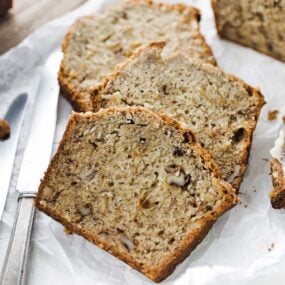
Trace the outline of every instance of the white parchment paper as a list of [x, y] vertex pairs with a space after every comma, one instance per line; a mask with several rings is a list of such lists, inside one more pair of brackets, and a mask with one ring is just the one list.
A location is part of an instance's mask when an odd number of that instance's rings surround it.
[[[206, 238], [191, 255], [175, 271], [163, 284], [189, 284], [193, 285], [224, 284], [285, 284], [285, 210], [272, 210], [267, 196], [272, 189], [268, 159], [270, 159], [269, 151], [282, 124], [281, 116], [285, 114], [285, 64], [247, 48], [219, 39], [216, 34], [210, 1], [192, 0], [186, 2], [200, 8], [202, 15], [201, 29], [212, 49], [220, 67], [255, 86], [259, 86], [268, 103], [263, 109], [254, 137], [248, 169], [241, 187], [240, 199], [242, 203], [220, 218]], [[28, 271], [28, 284], [36, 285], [119, 284], [133, 285], [152, 284], [149, 280], [117, 259], [78, 236], [65, 234], [62, 226], [39, 212], [35, 220]], [[25, 140], [42, 65], [52, 50], [58, 47], [69, 26], [78, 16], [100, 11], [116, 1], [99, 1], [94, 0], [87, 3], [71, 13], [42, 27], [28, 37], [18, 46], [0, 57], [0, 117], [3, 116], [12, 100], [21, 92], [28, 92], [29, 102], [15, 162], [15, 168], [5, 211], [0, 224], [0, 267], [2, 265], [10, 234], [16, 207], [17, 194], [15, 187], [21, 157], [25, 144]], [[58, 111], [58, 121], [54, 148], [60, 139], [71, 109], [68, 103], [60, 97]], [[274, 121], [268, 122], [267, 117], [268, 110], [279, 110], [278, 118]]]

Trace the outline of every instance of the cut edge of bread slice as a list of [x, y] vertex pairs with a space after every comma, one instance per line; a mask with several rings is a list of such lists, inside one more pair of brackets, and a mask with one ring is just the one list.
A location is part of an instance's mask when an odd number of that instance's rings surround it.
[[273, 188], [273, 189], [270, 194], [270, 198], [271, 204], [274, 209], [281, 209], [281, 208], [285, 209], [285, 176], [281, 162], [277, 159], [273, 158], [270, 163], [271, 173]]
[[[69, 75], [64, 66], [62, 60], [58, 74], [58, 80], [60, 87], [61, 94], [70, 102], [73, 107], [75, 111], [84, 112], [92, 111], [92, 100], [86, 100], [82, 94], [76, 87], [69, 79]], [[181, 3], [175, 4], [171, 4], [154, 2], [151, 0], [126, 0], [122, 3], [128, 3], [136, 5], [141, 4], [147, 5], [153, 7], [165, 9], [171, 11], [188, 11], [189, 19], [193, 18], [193, 21], [196, 21], [198, 25], [201, 19], [200, 12], [198, 9], [191, 6], [188, 6]], [[62, 51], [64, 55], [70, 42], [72, 38], [73, 33], [76, 32], [78, 25], [82, 18], [91, 18], [97, 17], [89, 15], [91, 16], [85, 16], [76, 20], [69, 30], [64, 39], [62, 43]], [[199, 32], [198, 38], [199, 37], [203, 43], [203, 47], [205, 52], [205, 57], [209, 58], [209, 63], [215, 65], [216, 65], [216, 61], [214, 57], [213, 53], [210, 47], [207, 43], [203, 35]], [[97, 90], [96, 85], [86, 92], [91, 94], [94, 92], [93, 89]], [[199, 30], [199, 26], [197, 29]]]
[[[36, 199], [36, 207], [62, 224], [70, 231], [80, 235], [96, 245], [112, 254], [128, 264], [135, 269], [142, 272], [149, 278], [156, 282], [160, 282], [172, 273], [178, 263], [182, 262], [195, 248], [202, 240], [210, 229], [218, 217], [237, 204], [238, 200], [234, 190], [229, 183], [227, 183], [220, 179], [217, 167], [212, 159], [210, 154], [195, 142], [195, 138], [192, 132], [188, 129], [184, 129], [180, 123], [164, 114], [159, 115], [140, 107], [128, 107], [124, 108], [113, 108], [101, 110], [96, 113], [87, 113], [83, 114], [73, 113], [71, 116], [64, 134], [57, 151], [52, 160], [41, 182]], [[212, 173], [212, 179], [214, 179], [216, 188], [223, 193], [221, 203], [209, 212], [205, 213], [198, 221], [199, 227], [194, 227], [183, 240], [180, 241], [179, 246], [172, 255], [167, 255], [157, 266], [150, 268], [142, 267], [139, 262], [127, 253], [123, 253], [113, 244], [109, 244], [101, 239], [90, 231], [84, 229], [77, 223], [70, 222], [67, 218], [57, 215], [53, 209], [44, 200], [43, 192], [48, 182], [53, 166], [59, 158], [63, 149], [66, 140], [70, 138], [73, 128], [79, 121], [91, 119], [96, 121], [97, 119], [118, 113], [119, 112], [130, 113], [134, 114], [139, 113], [152, 119], [157, 122], [161, 122], [176, 129], [188, 142], [187, 147], [191, 147], [203, 158], [204, 164]]]
[[[265, 103], [266, 103], [262, 94], [261, 93], [259, 88], [255, 88], [249, 85], [239, 78], [234, 75], [225, 73], [218, 67], [208, 64], [202, 63], [192, 58], [191, 62], [199, 68], [213, 74], [218, 73], [226, 77], [231, 81], [235, 82], [241, 86], [247, 91], [249, 95], [255, 97], [257, 103], [255, 113], [255, 120], [250, 122], [246, 122], [244, 126], [246, 130], [247, 135], [244, 139], [244, 145], [240, 155], [242, 162], [239, 168], [238, 174], [235, 169], [232, 175], [236, 175], [231, 182], [231, 185], [238, 191], [247, 167], [250, 150], [252, 142], [253, 133], [256, 127], [257, 121], [262, 108]], [[147, 45], [145, 45], [137, 49], [135, 53], [128, 59], [122, 63], [117, 65], [113, 73], [108, 75], [93, 91], [92, 100], [92, 107], [94, 111], [98, 111], [102, 106], [102, 96], [104, 89], [108, 87], [109, 82], [117, 78], [122, 72], [125, 68], [135, 60], [142, 54], [150, 49], [157, 49], [161, 56], [161, 53], [166, 44], [165, 42], [154, 42]], [[180, 53], [175, 53], [166, 58], [170, 59], [173, 57], [184, 57], [184, 55]]]

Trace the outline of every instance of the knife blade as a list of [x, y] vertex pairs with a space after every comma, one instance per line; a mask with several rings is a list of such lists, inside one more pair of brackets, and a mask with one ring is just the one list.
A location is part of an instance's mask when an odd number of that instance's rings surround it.
[[24, 116], [27, 99], [27, 95], [28, 94], [24, 93], [17, 96], [12, 103], [9, 108], [4, 118], [9, 122], [11, 130], [11, 134], [9, 140], [4, 141], [0, 143], [0, 220], [4, 210], [7, 194], [9, 189], [11, 176], [13, 168], [14, 160], [17, 148], [19, 135]]
[[56, 123], [57, 107], [59, 88], [57, 80], [57, 73], [62, 55], [58, 50], [50, 55], [43, 68], [41, 79], [34, 106], [34, 110], [26, 144], [16, 188], [19, 193], [18, 206], [10, 239], [2, 271], [0, 284], [5, 285], [12, 285], [25, 284], [26, 270], [25, 271], [28, 255], [29, 245], [34, 217], [34, 199], [42, 176], [48, 165], [50, 159]]

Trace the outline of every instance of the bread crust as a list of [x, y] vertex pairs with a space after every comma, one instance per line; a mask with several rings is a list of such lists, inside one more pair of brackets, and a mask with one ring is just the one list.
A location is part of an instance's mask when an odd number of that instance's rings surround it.
[[[101, 110], [96, 113], [89, 113], [81, 114], [73, 113], [69, 121], [65, 132], [57, 151], [50, 164], [41, 182], [35, 202], [37, 208], [61, 223], [70, 231], [82, 236], [99, 247], [109, 252], [139, 271], [140, 271], [155, 282], [160, 282], [172, 273], [178, 263], [182, 262], [194, 249], [202, 240], [218, 217], [238, 203], [238, 199], [233, 188], [227, 183], [221, 180], [217, 167], [211, 158], [211, 155], [198, 144], [196, 143], [194, 134], [188, 129], [184, 129], [180, 123], [164, 114], [159, 115], [140, 107], [128, 107], [124, 108], [113, 108]], [[116, 246], [109, 244], [105, 241], [101, 240], [90, 231], [84, 230], [77, 223], [72, 223], [65, 218], [57, 215], [47, 204], [41, 204], [41, 198], [43, 194], [43, 190], [47, 184], [54, 164], [56, 164], [61, 153], [66, 140], [68, 140], [73, 128], [78, 121], [85, 118], [91, 118], [95, 120], [101, 117], [118, 112], [128, 112], [131, 110], [134, 112], [141, 112], [157, 120], [161, 120], [167, 124], [176, 128], [179, 132], [187, 137], [195, 152], [203, 158], [206, 166], [212, 171], [217, 187], [225, 193], [224, 201], [220, 206], [216, 207], [214, 211], [206, 213], [203, 218], [199, 220], [200, 227], [187, 236], [180, 244], [178, 249], [172, 255], [168, 255], [156, 268], [145, 268], [131, 256], [118, 250]]]
[[279, 209], [284, 208], [285, 210], [285, 176], [283, 171], [281, 162], [277, 159], [273, 158], [270, 163], [271, 169], [271, 173], [273, 188], [272, 192], [270, 194], [270, 198], [271, 204], [274, 209]]
[[[72, 105], [75, 110], [79, 112], [83, 112], [94, 111], [92, 108], [92, 99], [88, 100], [84, 100], [84, 98], [81, 93], [75, 85], [71, 83], [69, 79], [69, 75], [62, 61], [60, 67], [58, 75], [58, 79], [60, 87], [61, 93]], [[186, 11], [188, 16], [188, 20], [195, 19], [199, 24], [200, 18], [200, 13], [198, 9], [182, 4], [155, 3], [151, 0], [128, 0], [127, 3], [135, 5], [142, 4], [147, 5], [153, 8], [157, 8], [170, 11]], [[73, 24], [68, 32], [65, 37], [62, 43], [62, 51], [64, 55], [67, 50], [67, 48], [72, 39], [73, 33], [75, 33], [78, 25], [83, 18], [86, 19], [90, 18], [91, 19], [97, 16], [86, 16], [79, 19]], [[208, 62], [216, 66], [216, 62], [214, 58], [213, 53], [209, 45], [207, 44], [203, 35], [200, 34], [196, 36], [199, 37], [204, 44], [203, 46], [205, 51], [205, 57], [213, 58]], [[90, 94], [95, 92], [93, 91], [97, 89], [97, 86], [93, 86], [95, 87], [90, 89]]]
[[[193, 64], [194, 64], [201, 69], [213, 74], [217, 74], [217, 72], [228, 78], [231, 82], [236, 82], [242, 86], [248, 92], [249, 96], [255, 96], [257, 103], [257, 107], [254, 116], [254, 120], [244, 125], [246, 132], [246, 136], [244, 140], [243, 148], [240, 154], [241, 160], [239, 175], [232, 180], [231, 185], [238, 191], [243, 178], [243, 174], [244, 174], [247, 168], [249, 155], [252, 142], [252, 138], [260, 112], [264, 104], [266, 103], [263, 96], [258, 88], [252, 87], [239, 78], [231, 74], [227, 74], [217, 67], [213, 66], [213, 65], [201, 63], [193, 60]], [[96, 111], [101, 108], [102, 100], [101, 98], [103, 93], [109, 82], [117, 78], [122, 72], [131, 62], [137, 58], [144, 52], [149, 49], [155, 48], [160, 50], [160, 54], [166, 43], [164, 42], [154, 42], [137, 49], [135, 53], [131, 57], [121, 64], [117, 65], [113, 73], [108, 76], [94, 89], [92, 99], [93, 110]], [[172, 56], [181, 56], [179, 54]]]
[[211, 2], [215, 18], [215, 24], [217, 32], [220, 38], [233, 42], [234, 42], [245, 47], [247, 47], [257, 51], [265, 55], [269, 56], [278, 60], [281, 61], [285, 62], [285, 56], [279, 56], [276, 54], [269, 51], [267, 51], [258, 47], [258, 46], [253, 47], [253, 45], [242, 42], [234, 38], [229, 38], [227, 34], [223, 32], [223, 28], [220, 24], [219, 26], [218, 13], [219, 12], [218, 5], [218, 1], [220, 0], [211, 0]]

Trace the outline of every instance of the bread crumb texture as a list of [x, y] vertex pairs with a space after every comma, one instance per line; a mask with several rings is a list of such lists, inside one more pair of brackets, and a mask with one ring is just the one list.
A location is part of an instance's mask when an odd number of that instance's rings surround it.
[[181, 51], [190, 57], [196, 58], [202, 61], [215, 64], [215, 62], [212, 52], [199, 31], [199, 23], [200, 15], [197, 9], [181, 4], [172, 5], [164, 3], [152, 3], [152, 1], [129, 1], [109, 10], [102, 14], [98, 14], [81, 18], [73, 25], [64, 40], [62, 47], [64, 55], [61, 65], [59, 76], [59, 82], [63, 93], [73, 104], [77, 110], [86, 111], [91, 111], [90, 98], [90, 92], [106, 75], [113, 71], [115, 65], [122, 62], [131, 55], [139, 46], [156, 41], [163, 41], [167, 42], [165, 53], [169, 54], [173, 52]]
[[100, 111], [96, 113], [72, 114], [63, 139], [42, 181], [36, 201], [37, 207], [66, 226], [68, 230], [77, 233], [126, 262], [156, 282], [167, 277], [174, 269], [196, 246], [204, 237], [218, 216], [237, 203], [236, 193], [230, 185], [220, 179], [217, 169], [209, 154], [196, 143], [192, 133], [183, 129], [180, 124], [166, 116], [159, 116], [143, 108], [119, 108]]
[[221, 37], [225, 38], [249, 47], [285, 62], [285, 0], [274, 0], [270, 1], [266, 0], [212, 0], [212, 4], [216, 20], [217, 30]]
[[238, 188], [241, 182], [242, 176], [246, 168], [252, 137], [260, 111], [264, 103], [264, 99], [259, 90], [253, 88], [233, 76], [223, 73], [219, 68], [188, 59], [181, 54], [170, 56], [163, 56], [163, 43], [157, 43], [141, 48], [129, 61], [118, 67], [116, 71], [107, 78], [93, 97], [94, 110], [107, 107], [124, 105], [145, 107], [159, 113], [165, 112], [183, 123], [194, 131], [198, 141], [203, 146], [210, 151], [214, 159], [220, 168], [223, 179], [231, 183], [234, 187]]
[[4, 140], [9, 138], [10, 134], [10, 128], [9, 123], [5, 120], [1, 120], [0, 118], [0, 140]]

